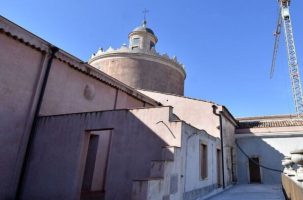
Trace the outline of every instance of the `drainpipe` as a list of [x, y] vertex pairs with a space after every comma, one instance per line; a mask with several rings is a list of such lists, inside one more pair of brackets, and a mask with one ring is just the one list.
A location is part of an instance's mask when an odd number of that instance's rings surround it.
[[221, 140], [220, 142], [221, 150], [221, 154], [222, 170], [222, 175], [223, 189], [225, 189], [225, 180], [224, 163], [224, 157], [223, 136], [222, 118], [222, 114], [221, 116], [222, 111], [219, 111], [219, 114], [215, 112], [219, 108], [215, 105], [212, 105], [213, 110], [213, 114], [215, 114], [217, 116], [219, 116], [220, 124], [220, 136]]
[[39, 115], [43, 99], [45, 92], [46, 87], [49, 76], [50, 71], [53, 59], [55, 58], [55, 54], [57, 53], [59, 49], [54, 46], [49, 47], [50, 52], [49, 57], [46, 67], [45, 73], [41, 84], [41, 88], [39, 92], [38, 97], [37, 104], [34, 113], [34, 119], [32, 123], [27, 143], [25, 147], [25, 152], [24, 157], [22, 161], [21, 170], [18, 183], [16, 194], [16, 199], [20, 199], [23, 187], [27, 166], [27, 162], [29, 158], [31, 149], [32, 147], [33, 141], [35, 134], [37, 122]]

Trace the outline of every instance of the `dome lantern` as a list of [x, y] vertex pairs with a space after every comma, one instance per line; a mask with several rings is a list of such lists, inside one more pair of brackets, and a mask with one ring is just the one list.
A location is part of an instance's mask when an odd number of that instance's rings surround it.
[[148, 28], [147, 26], [147, 22], [148, 21], [144, 20], [141, 26], [136, 27], [129, 35], [129, 48], [133, 50], [136, 49], [150, 50], [154, 48], [158, 40], [152, 29]]

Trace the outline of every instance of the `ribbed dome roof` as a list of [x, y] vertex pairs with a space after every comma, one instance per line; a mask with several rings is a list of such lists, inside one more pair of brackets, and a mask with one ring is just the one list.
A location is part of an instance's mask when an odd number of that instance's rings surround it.
[[154, 30], [152, 30], [146, 26], [147, 22], [144, 20], [142, 25], [135, 28], [135, 30], [134, 28], [132, 32], [147, 32], [152, 34], [155, 35], [153, 31]]

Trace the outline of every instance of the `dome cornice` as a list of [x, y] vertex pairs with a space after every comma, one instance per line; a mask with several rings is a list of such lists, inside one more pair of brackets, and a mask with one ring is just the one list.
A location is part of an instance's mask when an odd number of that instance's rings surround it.
[[184, 78], [185, 80], [186, 76], [186, 72], [183, 64], [179, 63], [176, 59], [176, 58], [173, 59], [169, 58], [167, 54], [159, 55], [161, 54], [150, 52], [146, 52], [138, 50], [128, 50], [128, 49], [123, 51], [113, 50], [110, 52], [106, 52], [98, 55], [98, 54], [92, 57], [88, 62], [90, 64], [101, 59], [103, 60], [115, 58], [132, 58], [150, 61], [160, 63], [168, 66], [178, 71]]

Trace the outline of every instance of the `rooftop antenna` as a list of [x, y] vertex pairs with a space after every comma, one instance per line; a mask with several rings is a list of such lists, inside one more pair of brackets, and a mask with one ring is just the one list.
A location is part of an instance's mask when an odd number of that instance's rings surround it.
[[143, 25], [144, 26], [146, 26], [146, 22], [147, 24], [146, 19], [146, 14], [150, 11], [145, 8], [143, 11], [144, 18]]

